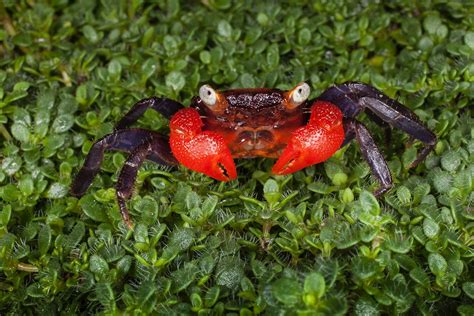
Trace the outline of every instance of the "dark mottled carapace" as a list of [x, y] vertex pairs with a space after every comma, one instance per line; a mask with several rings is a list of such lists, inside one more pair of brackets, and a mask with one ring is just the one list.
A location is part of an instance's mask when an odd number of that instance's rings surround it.
[[232, 156], [238, 158], [243, 157], [247, 158], [260, 156], [264, 157], [277, 158], [288, 142], [293, 131], [307, 122], [309, 105], [304, 104], [293, 109], [288, 104], [288, 92], [275, 89], [237, 89], [219, 92], [217, 111], [205, 105], [199, 97], [194, 98], [191, 106], [197, 108], [202, 117], [205, 130], [215, 131], [223, 136], [232, 153]]

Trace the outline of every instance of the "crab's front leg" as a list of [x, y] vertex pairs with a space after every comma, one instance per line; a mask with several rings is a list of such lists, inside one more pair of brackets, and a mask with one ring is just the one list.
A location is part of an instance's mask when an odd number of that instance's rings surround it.
[[230, 150], [222, 137], [214, 131], [202, 131], [203, 123], [197, 110], [192, 108], [187, 108], [179, 111], [172, 117], [170, 124], [170, 145], [172, 152], [175, 157], [181, 164], [190, 169], [207, 175], [215, 179], [222, 181], [227, 181], [237, 178], [236, 168]]
[[324, 161], [331, 157], [340, 147], [344, 140], [343, 115], [339, 108], [330, 102], [322, 101], [316, 101], [311, 107], [311, 114], [307, 125], [294, 131], [292, 137], [284, 150], [272, 169], [273, 174], [282, 175], [292, 173], [304, 168]]

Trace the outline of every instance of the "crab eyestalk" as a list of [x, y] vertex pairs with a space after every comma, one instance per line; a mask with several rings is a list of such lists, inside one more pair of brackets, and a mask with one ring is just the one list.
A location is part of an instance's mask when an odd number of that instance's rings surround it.
[[234, 180], [237, 176], [236, 168], [230, 151], [222, 136], [215, 132], [209, 131], [202, 131], [203, 123], [197, 110], [190, 108], [180, 110], [174, 115], [170, 123], [170, 145], [172, 153], [181, 164], [190, 169], [207, 175], [215, 179], [222, 181]]
[[211, 86], [207, 85], [202, 85], [199, 91], [199, 97], [200, 101], [204, 103], [206, 107], [210, 109], [213, 113], [223, 113], [225, 109], [226, 109], [228, 105], [227, 102], [223, 96], [219, 93], [214, 90]]
[[345, 136], [342, 121], [343, 115], [339, 108], [331, 103], [323, 101], [316, 101], [311, 108], [311, 113], [309, 121], [307, 125], [294, 131], [290, 140], [286, 147], [272, 169], [272, 173], [280, 175], [289, 174], [314, 164], [322, 162], [331, 157], [340, 147], [343, 142]]
[[308, 98], [310, 94], [310, 87], [307, 83], [303, 82], [294, 87], [293, 89], [286, 92], [286, 98], [285, 107], [289, 110], [291, 111], [295, 109], [304, 103], [305, 103]]

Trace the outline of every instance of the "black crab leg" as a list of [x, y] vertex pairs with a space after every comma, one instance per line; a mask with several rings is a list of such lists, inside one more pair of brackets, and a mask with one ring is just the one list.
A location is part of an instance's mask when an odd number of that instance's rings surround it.
[[331, 87], [322, 94], [318, 99], [329, 101], [340, 107], [346, 118], [354, 118], [365, 109], [367, 109], [383, 121], [393, 126], [402, 130], [414, 138], [419, 140], [426, 145], [419, 153], [417, 157], [410, 167], [414, 167], [428, 155], [435, 145], [437, 140], [436, 135], [424, 126], [419, 120], [416, 114], [395, 100], [390, 98], [375, 88], [366, 84], [354, 82], [349, 82]]
[[361, 123], [354, 119], [344, 119], [344, 128], [346, 136], [344, 143], [345, 145], [355, 137], [360, 146], [361, 151], [370, 168], [373, 175], [380, 184], [380, 188], [374, 192], [374, 196], [379, 196], [389, 190], [393, 185], [391, 174], [387, 164], [385, 160], [366, 127]]
[[130, 129], [118, 130], [113, 133], [106, 135], [93, 144], [82, 167], [76, 176], [71, 187], [71, 194], [78, 197], [82, 196], [86, 191], [99, 171], [101, 163], [103, 159], [105, 150], [115, 150], [127, 152], [131, 152], [137, 147], [153, 139], [162, 139], [162, 147], [160, 151], [152, 152], [147, 156], [147, 159], [165, 165], [173, 165], [177, 164], [176, 159], [172, 156], [170, 148], [165, 136], [152, 131], [137, 128], [135, 129]]
[[153, 97], [151, 98], [143, 99], [134, 104], [134, 105], [122, 119], [116, 124], [115, 129], [118, 130], [123, 129], [129, 126], [135, 122], [146, 110], [150, 108], [157, 111], [169, 120], [177, 111], [185, 107], [181, 103], [167, 98], [161, 98]]
[[132, 227], [132, 223], [129, 217], [128, 209], [126, 203], [131, 197], [133, 193], [133, 188], [137, 175], [139, 169], [143, 162], [150, 157], [161, 157], [164, 151], [169, 152], [169, 145], [165, 137], [159, 134], [154, 134], [150, 139], [135, 148], [128, 157], [120, 173], [116, 186], [116, 195], [121, 215], [123, 219], [130, 229]]
[[377, 116], [371, 111], [366, 109], [366, 113], [370, 119], [376, 123], [379, 127], [383, 129], [384, 133], [385, 150], [387, 154], [391, 155], [392, 130], [390, 125], [386, 122], [385, 122]]

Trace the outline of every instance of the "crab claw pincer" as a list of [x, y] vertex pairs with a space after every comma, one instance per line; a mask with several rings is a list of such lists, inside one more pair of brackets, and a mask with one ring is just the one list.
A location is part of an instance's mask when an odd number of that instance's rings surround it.
[[230, 151], [222, 136], [215, 132], [211, 131], [202, 131], [203, 123], [197, 110], [190, 108], [179, 110], [172, 118], [170, 124], [170, 144], [171, 150], [174, 156], [181, 164], [190, 169], [208, 175], [208, 176], [221, 181], [227, 181], [235, 179], [237, 176], [236, 168]]
[[272, 169], [273, 174], [282, 175], [292, 173], [304, 168], [324, 161], [331, 157], [340, 147], [345, 137], [342, 119], [343, 115], [340, 109], [336, 106], [329, 102], [323, 101], [316, 101], [311, 108], [311, 113], [309, 121], [306, 126], [299, 128], [294, 131], [290, 140]]

